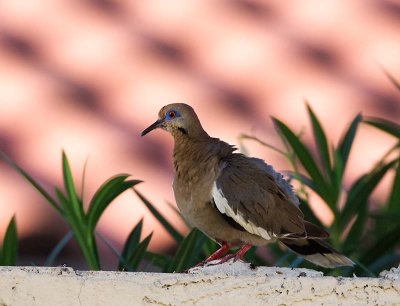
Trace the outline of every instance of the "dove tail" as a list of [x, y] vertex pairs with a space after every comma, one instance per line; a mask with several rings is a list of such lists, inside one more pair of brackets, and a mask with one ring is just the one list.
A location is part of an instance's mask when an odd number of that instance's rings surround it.
[[341, 266], [353, 266], [354, 262], [336, 250], [323, 240], [317, 239], [280, 239], [280, 241], [293, 251], [298, 254], [302, 256], [307, 260], [317, 265], [328, 268], [333, 268]]

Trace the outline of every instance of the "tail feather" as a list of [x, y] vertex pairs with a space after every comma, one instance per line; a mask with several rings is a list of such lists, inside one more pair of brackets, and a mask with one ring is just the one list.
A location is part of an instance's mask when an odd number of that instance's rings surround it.
[[298, 254], [302, 256], [307, 260], [313, 263], [323, 267], [329, 268], [333, 268], [341, 266], [353, 266], [354, 262], [336, 250], [323, 240], [317, 239], [280, 239], [280, 241], [293, 251]]

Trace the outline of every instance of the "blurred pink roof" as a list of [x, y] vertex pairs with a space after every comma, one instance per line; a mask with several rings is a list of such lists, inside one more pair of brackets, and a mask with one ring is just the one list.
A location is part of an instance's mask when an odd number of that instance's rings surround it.
[[[138, 188], [183, 230], [184, 226], [171, 211], [165, 201], [174, 203], [171, 185], [173, 175], [171, 163], [172, 138], [164, 132], [156, 131], [142, 139], [139, 133], [157, 118], [158, 111], [163, 105], [173, 102], [186, 102], [194, 107], [208, 133], [236, 145], [239, 133], [253, 134], [275, 145], [280, 144], [269, 117], [276, 116], [297, 130], [307, 127], [304, 139], [311, 140], [304, 100], [308, 100], [321, 120], [331, 139], [336, 142], [351, 119], [358, 113], [383, 117], [400, 123], [400, 95], [382, 72], [381, 65], [400, 80], [400, 3], [394, 0], [368, 1], [274, 1], [266, 2], [237, 0], [233, 1], [121, 1], [103, 0], [81, 1], [14, 1], [0, 1], [0, 148], [10, 154], [14, 160], [52, 191], [54, 184], [61, 185], [61, 149], [67, 153], [79, 184], [84, 161], [89, 157], [85, 193], [86, 201], [106, 178], [120, 172], [129, 173], [135, 178], [145, 180]], [[66, 231], [59, 218], [28, 184], [6, 164], [0, 162], [0, 238], [12, 214], [16, 214], [20, 238], [26, 240], [41, 237], [57, 242]], [[145, 234], [156, 231], [151, 246], [155, 250], [168, 249], [172, 241], [132, 192], [128, 191], [109, 208], [99, 224], [99, 231], [120, 247], [131, 228], [144, 216]], [[377, 159], [395, 140], [367, 126], [361, 126], [347, 173], [346, 183], [370, 168]], [[263, 158], [280, 170], [288, 169], [283, 160], [273, 152], [250, 142], [245, 142], [251, 154]], [[377, 200], [385, 198], [385, 185], [375, 195]], [[330, 217], [322, 207], [318, 214], [328, 223]], [[316, 198], [314, 206], [320, 207]]]

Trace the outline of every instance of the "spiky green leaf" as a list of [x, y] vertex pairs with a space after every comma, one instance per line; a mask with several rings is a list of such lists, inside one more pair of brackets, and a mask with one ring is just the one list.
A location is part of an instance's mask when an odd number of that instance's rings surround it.
[[110, 205], [112, 201], [122, 193], [128, 189], [143, 181], [137, 180], [126, 180], [129, 175], [125, 174], [121, 174], [107, 180], [96, 192], [93, 197], [90, 203], [87, 214], [87, 222], [89, 231], [93, 231], [100, 217], [103, 213], [106, 208]]
[[3, 242], [1, 255], [0, 258], [0, 265], [5, 266], [15, 266], [16, 264], [18, 245], [18, 239], [16, 223], [15, 216], [13, 216], [13, 217], [10, 221], [5, 234]]
[[398, 139], [400, 139], [400, 125], [394, 122], [385, 119], [372, 117], [367, 117], [362, 121], [367, 124], [375, 127], [397, 138]]
[[45, 261], [44, 266], [51, 266], [53, 265], [55, 260], [59, 255], [64, 248], [72, 238], [74, 236], [73, 235], [72, 231], [68, 231], [64, 236], [55, 246], [52, 250], [48, 257], [47, 257]]
[[36, 181], [25, 171], [20, 167], [10, 158], [4, 152], [0, 150], [0, 155], [3, 160], [10, 166], [13, 168], [31, 184], [47, 201], [60, 215], [63, 215], [63, 211], [59, 206], [53, 197], [50, 196], [50, 194], [46, 192], [44, 188]]
[[400, 157], [397, 162], [397, 164], [393, 181], [387, 204], [387, 210], [391, 212], [391, 213], [395, 212], [400, 213]]
[[326, 175], [330, 178], [331, 173], [331, 162], [328, 144], [327, 140], [326, 135], [318, 119], [310, 106], [307, 103], [307, 108], [309, 116], [311, 121], [314, 138], [317, 146], [317, 151], [321, 161], [323, 167], [321, 168], [324, 170]]
[[366, 208], [363, 207], [369, 204], [367, 200], [375, 188], [389, 169], [391, 169], [396, 162], [396, 160], [393, 161], [386, 163], [379, 164], [375, 167], [368, 173], [362, 176], [352, 185], [350, 189], [342, 212], [340, 215], [339, 224], [339, 228], [342, 228], [350, 221], [351, 217], [356, 215], [360, 211]]
[[122, 270], [127, 267], [128, 260], [129, 256], [135, 249], [138, 245], [139, 244], [143, 226], [143, 220], [142, 218], [132, 230], [128, 236], [128, 237], [124, 245], [118, 267], [118, 270]]
[[[315, 183], [315, 191], [328, 203], [332, 206], [331, 201], [330, 202], [331, 197], [329, 188], [326, 181], [318, 167], [316, 163], [314, 158], [308, 149], [288, 127], [282, 122], [276, 118], [272, 118], [273, 121], [278, 132], [285, 141], [290, 145], [304, 168]], [[334, 207], [330, 208], [334, 210]]]
[[170, 235], [174, 238], [176, 242], [180, 243], [183, 239], [182, 235], [176, 230], [174, 226], [172, 226], [168, 220], [157, 210], [153, 204], [138, 191], [134, 188], [133, 189], [136, 194], [141, 200], [153, 215], [160, 223]]
[[359, 124], [362, 120], [362, 118], [361, 114], [358, 114], [352, 121], [349, 127], [339, 142], [337, 151], [338, 155], [339, 158], [340, 156], [340, 160], [336, 159], [336, 166], [340, 166], [340, 177], [342, 176], [346, 167], [347, 163], [354, 140], [356, 135]]
[[84, 218], [83, 205], [76, 192], [68, 159], [64, 151], [62, 153], [62, 163], [63, 175], [64, 187], [67, 195], [68, 201], [68, 205], [63, 209], [70, 209], [70, 214], [74, 215], [74, 218], [79, 222], [83, 222]]
[[195, 264], [199, 257], [199, 254], [201, 254], [202, 248], [206, 238], [197, 228], [193, 228], [186, 238], [181, 242], [177, 251], [171, 262], [168, 266], [164, 272], [181, 272]]
[[132, 249], [130, 253], [126, 254], [126, 265], [124, 265], [124, 269], [128, 270], [129, 271], [134, 271], [138, 268], [140, 263], [141, 263], [145, 256], [146, 251], [152, 237], [153, 233], [151, 233], [133, 249]]

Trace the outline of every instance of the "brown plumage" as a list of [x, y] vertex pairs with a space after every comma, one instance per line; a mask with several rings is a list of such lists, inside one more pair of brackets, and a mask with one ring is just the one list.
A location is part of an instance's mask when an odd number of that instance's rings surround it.
[[247, 157], [239, 153], [230, 145], [216, 138], [210, 137], [204, 130], [195, 112], [189, 105], [178, 103], [164, 106], [160, 111], [158, 120], [142, 132], [143, 136], [157, 127], [171, 132], [175, 142], [173, 156], [175, 175], [173, 185], [174, 193], [178, 207], [188, 222], [219, 243], [222, 247], [202, 263], [220, 258], [227, 253], [232, 246], [242, 246], [235, 255], [227, 255], [219, 261], [223, 262], [231, 258], [240, 259], [251, 245], [259, 246], [278, 240], [313, 263], [326, 267], [333, 267], [354, 264], [351, 260], [338, 252], [322, 240], [329, 236], [326, 231], [304, 220], [303, 212], [298, 208], [299, 203], [289, 183], [261, 159]]

